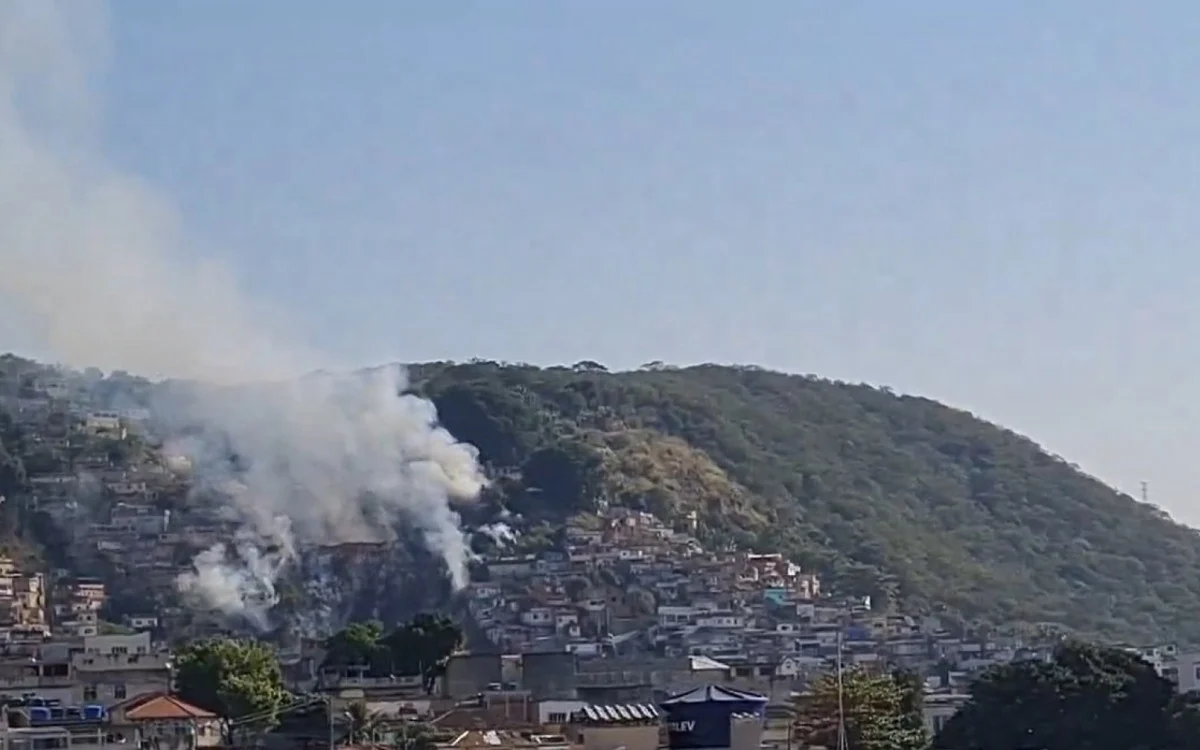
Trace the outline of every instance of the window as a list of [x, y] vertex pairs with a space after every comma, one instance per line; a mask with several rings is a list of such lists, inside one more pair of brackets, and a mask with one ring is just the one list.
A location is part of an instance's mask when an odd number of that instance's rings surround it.
[[123, 684], [116, 684], [113, 688], [113, 695], [115, 699], [121, 700], [126, 698], [126, 686]]
[[547, 723], [552, 724], [564, 724], [567, 720], [567, 714], [563, 712], [550, 712], [547, 717]]
[[97, 691], [95, 685], [84, 686], [83, 697], [85, 701], [95, 701], [97, 698]]

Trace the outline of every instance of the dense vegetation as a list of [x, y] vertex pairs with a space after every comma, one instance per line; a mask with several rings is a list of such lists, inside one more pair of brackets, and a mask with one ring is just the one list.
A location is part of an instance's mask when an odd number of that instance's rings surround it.
[[392, 675], [420, 675], [427, 694], [432, 692], [439, 677], [443, 674], [450, 657], [463, 643], [463, 631], [447, 617], [421, 613], [387, 633], [378, 620], [354, 623], [326, 639], [324, 645], [327, 652], [322, 667], [354, 668], [369, 676], [382, 677]]
[[271, 720], [288, 698], [283, 682], [282, 671], [275, 655], [269, 647], [259, 642], [219, 638], [205, 641], [193, 641], [176, 652], [176, 686], [183, 699], [197, 706], [226, 717], [242, 717], [262, 715]]
[[929, 746], [923, 715], [924, 686], [920, 676], [906, 672], [874, 674], [858, 668], [843, 672], [841, 681], [836, 674], [824, 674], [811, 685], [808, 695], [799, 703], [796, 724], [797, 736], [805, 747], [837, 748], [839, 733], [844, 734], [848, 750], [923, 750]]
[[1159, 510], [1115, 491], [1021, 436], [926, 398], [896, 395], [887, 389], [738, 367], [708, 365], [679, 369], [653, 364], [633, 372], [610, 373], [594, 363], [554, 368], [477, 362], [414, 366], [413, 387], [436, 401], [443, 424], [460, 439], [474, 444], [497, 479], [483, 505], [504, 505], [532, 522], [558, 518], [605, 502], [645, 508], [679, 523], [694, 510], [704, 537], [714, 543], [786, 552], [820, 573], [839, 593], [872, 596], [875, 604], [897, 603], [910, 611], [939, 612], [967, 624], [1051, 626], [1141, 642], [1172, 638], [1200, 641], [1200, 623], [1192, 614], [1200, 603], [1200, 537]]
[[1173, 684], [1157, 674], [1150, 664], [1122, 650], [1081, 643], [1067, 643], [1059, 648], [1051, 661], [1020, 661], [991, 668], [972, 684], [969, 700], [945, 725], [932, 742], [935, 750], [1010, 750], [1014, 748], [1039, 748], [1045, 750], [1190, 750], [1200, 744], [1200, 697], [1193, 693], [1178, 695]]
[[[679, 369], [655, 363], [632, 372], [610, 373], [595, 362], [552, 368], [476, 362], [423, 364], [411, 367], [412, 389], [435, 400], [441, 421], [457, 438], [475, 444], [494, 481], [479, 504], [463, 511], [469, 522], [494, 521], [502, 508], [520, 514], [525, 543], [552, 539], [564, 518], [606, 503], [647, 509], [682, 527], [693, 513], [701, 536], [710, 545], [781, 551], [822, 574], [826, 589], [844, 595], [871, 595], [874, 605], [941, 614], [964, 625], [1051, 627], [1139, 642], [1173, 639], [1200, 643], [1200, 622], [1190, 615], [1200, 603], [1200, 534], [1171, 521], [1166, 514], [1103, 485], [1021, 436], [925, 398], [897, 395], [886, 389], [740, 367], [708, 365]], [[0, 407], [0, 496], [21, 494], [27, 478], [52, 470], [35, 434], [20, 430]], [[23, 558], [62, 548], [36, 518], [19, 518], [12, 503], [0, 503], [0, 550]], [[123, 373], [92, 374], [93, 387], [113, 390], [114, 401], [149, 404], [155, 385]], [[0, 395], [27, 397], [41, 365], [0, 355]], [[115, 462], [148, 452], [133, 436], [125, 442], [71, 444], [71, 451], [104, 451]]]

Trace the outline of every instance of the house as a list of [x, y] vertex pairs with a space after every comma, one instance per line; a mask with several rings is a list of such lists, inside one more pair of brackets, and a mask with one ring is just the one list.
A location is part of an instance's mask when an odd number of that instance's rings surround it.
[[140, 695], [113, 706], [110, 710], [110, 724], [115, 727], [134, 727], [142, 741], [142, 745], [163, 748], [188, 748], [221, 746], [223, 738], [220, 718], [215, 714], [190, 704], [166, 692]]
[[99, 704], [111, 707], [136, 696], [164, 692], [171, 686], [171, 662], [169, 653], [152, 651], [149, 632], [143, 632], [132, 635], [105, 635], [84, 637], [84, 652], [71, 654], [71, 664], [80, 693], [78, 702], [82, 704]]
[[943, 693], [925, 694], [923, 701], [923, 717], [926, 730], [931, 736], [939, 733], [945, 724], [967, 701], [969, 696], [963, 693]]
[[120, 415], [114, 412], [92, 412], [85, 417], [85, 430], [91, 435], [105, 435], [121, 439], [125, 439], [126, 433], [121, 421]]
[[153, 630], [159, 627], [159, 620], [157, 616], [151, 615], [132, 615], [125, 618], [129, 627], [136, 631], [140, 631]]

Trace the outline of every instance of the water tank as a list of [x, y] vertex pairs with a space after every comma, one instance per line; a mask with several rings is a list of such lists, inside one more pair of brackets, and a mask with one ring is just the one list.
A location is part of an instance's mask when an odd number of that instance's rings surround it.
[[45, 722], [49, 722], [51, 717], [49, 709], [41, 706], [34, 706], [29, 709], [29, 712], [31, 723]]
[[60, 705], [48, 707], [50, 719], [56, 721], [60, 721], [64, 719], [66, 714], [65, 709]]
[[668, 732], [668, 744], [671, 750], [725, 750], [731, 746], [731, 727], [736, 717], [764, 717], [768, 699], [762, 695], [720, 686], [710, 685], [672, 696], [661, 703], [661, 707], [667, 718]]
[[105, 708], [101, 705], [94, 704], [84, 706], [83, 713], [84, 718], [88, 720], [102, 720], [105, 716]]

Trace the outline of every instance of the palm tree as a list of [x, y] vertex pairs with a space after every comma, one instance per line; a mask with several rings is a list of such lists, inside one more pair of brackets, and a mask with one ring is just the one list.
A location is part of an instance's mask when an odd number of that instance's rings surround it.
[[347, 706], [346, 717], [349, 724], [348, 738], [352, 744], [365, 744], [373, 742], [382, 722], [382, 715], [377, 712], [371, 712], [363, 701], [357, 701]]
[[429, 725], [421, 723], [405, 723], [401, 728], [395, 740], [394, 746], [400, 750], [432, 750], [436, 746], [433, 733]]

